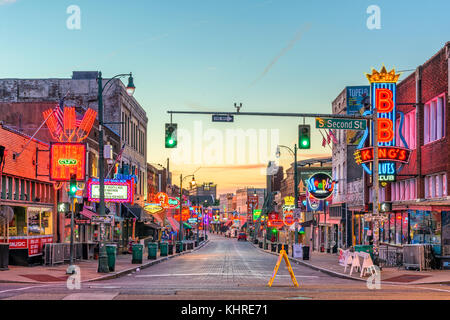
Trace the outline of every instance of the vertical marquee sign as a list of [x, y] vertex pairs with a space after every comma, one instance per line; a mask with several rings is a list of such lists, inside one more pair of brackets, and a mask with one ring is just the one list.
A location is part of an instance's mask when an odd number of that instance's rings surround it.
[[[377, 113], [378, 131], [378, 135], [379, 177], [379, 181], [390, 182], [395, 181], [396, 175], [402, 168], [404, 163], [408, 163], [411, 152], [402, 134], [403, 118], [403, 113], [396, 111], [396, 84], [400, 75], [395, 73], [395, 68], [388, 72], [384, 66], [379, 72], [372, 68], [372, 74], [365, 74], [371, 85], [371, 98], [372, 110], [364, 112], [364, 115], [372, 114], [376, 108]], [[371, 147], [363, 147], [368, 136], [367, 128], [363, 137], [358, 146], [358, 150], [355, 153], [355, 159], [357, 163], [361, 164], [366, 172], [371, 175], [373, 171], [365, 164], [372, 162], [374, 157], [374, 146], [373, 126], [372, 129], [372, 140]], [[396, 128], [396, 118], [397, 112], [400, 116], [399, 128]], [[399, 137], [404, 147], [398, 146], [397, 140]], [[396, 163], [401, 163], [400, 167], [396, 169]]]

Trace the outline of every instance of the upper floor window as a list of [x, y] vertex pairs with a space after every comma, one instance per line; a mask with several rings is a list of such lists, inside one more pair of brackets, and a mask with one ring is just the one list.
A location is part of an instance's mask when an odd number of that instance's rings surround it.
[[[415, 149], [416, 147], [416, 110], [413, 110], [404, 115], [404, 120], [401, 133], [405, 140], [407, 144], [409, 149]], [[396, 145], [398, 146], [405, 147], [401, 139], [400, 140], [400, 135], [397, 135], [396, 140]], [[400, 118], [398, 118], [396, 122], [396, 126], [397, 130], [400, 130]]]
[[424, 144], [426, 144], [440, 139], [445, 136], [445, 93], [427, 102], [424, 107]]
[[425, 198], [439, 198], [447, 196], [447, 177], [446, 173], [439, 173], [441, 174], [437, 174], [429, 175], [425, 176]]
[[399, 201], [412, 200], [416, 198], [416, 179], [406, 179], [408, 180], [403, 180], [395, 182], [391, 184], [391, 200], [394, 201]]

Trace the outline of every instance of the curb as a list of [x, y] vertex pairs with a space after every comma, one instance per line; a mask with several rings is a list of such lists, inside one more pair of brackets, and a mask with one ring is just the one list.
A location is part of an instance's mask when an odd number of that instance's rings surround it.
[[[130, 273], [134, 271], [138, 268], [143, 269], [147, 268], [151, 266], [179, 256], [193, 252], [205, 246], [210, 240], [206, 240], [193, 249], [184, 251], [183, 252], [160, 258], [141, 265], [136, 264], [136, 266], [110, 274], [92, 279], [83, 280], [81, 283], [84, 283], [97, 281], [108, 280], [121, 277], [126, 274]], [[62, 284], [66, 281], [52, 282], [34, 282], [7, 280], [0, 280], [0, 283], [6, 283], [29, 284], [49, 284], [47, 285], [56, 284]]]
[[[368, 280], [364, 278], [358, 278], [326, 269], [321, 267], [318, 267], [313, 265], [291, 257], [288, 255], [289, 260], [297, 264], [305, 266], [320, 272], [322, 272], [335, 277], [351, 280], [358, 281], [366, 282]], [[413, 283], [391, 282], [381, 280], [381, 284], [394, 285], [411, 285], [446, 284], [450, 284], [450, 281], [425, 282]], [[278, 256], [278, 253], [271, 252], [260, 248], [253, 243], [249, 242], [256, 248], [259, 249], [263, 252]]]
[[137, 265], [134, 267], [120, 271], [110, 275], [103, 276], [96, 278], [82, 281], [82, 283], [107, 280], [118, 278], [126, 274], [128, 274], [134, 271], [138, 268], [143, 269], [147, 268], [151, 266], [170, 259], [186, 254], [193, 252], [201, 248], [206, 245], [209, 241], [210, 240], [207, 240], [201, 244], [197, 247], [193, 249], [185, 251], [161, 258], [152, 261], [142, 265]]

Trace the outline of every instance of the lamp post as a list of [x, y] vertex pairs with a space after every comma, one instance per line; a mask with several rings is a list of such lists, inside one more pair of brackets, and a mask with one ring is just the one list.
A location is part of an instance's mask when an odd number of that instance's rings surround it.
[[195, 178], [193, 174], [191, 175], [185, 176], [184, 179], [181, 173], [180, 175], [180, 212], [179, 210], [180, 216], [179, 221], [180, 225], [179, 236], [179, 242], [182, 242], [183, 238], [182, 233], [182, 209], [183, 205], [182, 194], [182, 182], [187, 178], [192, 176], [191, 186], [195, 186], [196, 184]]
[[[297, 144], [295, 144], [294, 147], [294, 151], [290, 148], [286, 146], [282, 145], [278, 145], [276, 155], [279, 159], [280, 155], [280, 147], [282, 147], [288, 149], [294, 157], [294, 191], [295, 205], [295, 209], [298, 209], [298, 202], [299, 198], [298, 189], [298, 185], [297, 154]], [[298, 216], [295, 220], [295, 236], [294, 234], [295, 240], [295, 244], [299, 243], [298, 242]]]
[[[103, 82], [102, 73], [99, 71], [97, 80], [98, 84], [98, 105], [99, 127], [99, 191], [100, 195], [99, 208], [100, 217], [105, 215], [104, 181], [104, 153], [103, 130], [104, 121], [103, 120], [103, 102], [102, 98], [103, 92], [106, 87], [113, 79], [122, 77], [129, 76], [128, 83], [126, 90], [128, 95], [131, 96], [134, 94], [135, 88], [133, 81], [132, 73], [126, 74], [120, 74], [115, 76], [107, 81], [103, 87]], [[105, 228], [103, 223], [100, 226], [99, 257], [98, 270], [99, 273], [109, 273], [109, 268], [107, 262], [107, 255], [105, 245]]]

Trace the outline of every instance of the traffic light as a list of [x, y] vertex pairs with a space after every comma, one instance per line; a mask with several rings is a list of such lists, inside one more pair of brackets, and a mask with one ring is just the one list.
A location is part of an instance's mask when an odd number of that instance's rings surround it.
[[165, 148], [175, 148], [177, 145], [177, 124], [170, 123], [166, 123], [165, 126]]
[[69, 189], [68, 193], [70, 197], [74, 197], [75, 196], [78, 189], [76, 179], [76, 174], [71, 174], [70, 179]]
[[299, 125], [299, 141], [298, 148], [301, 149], [310, 149], [310, 125]]

